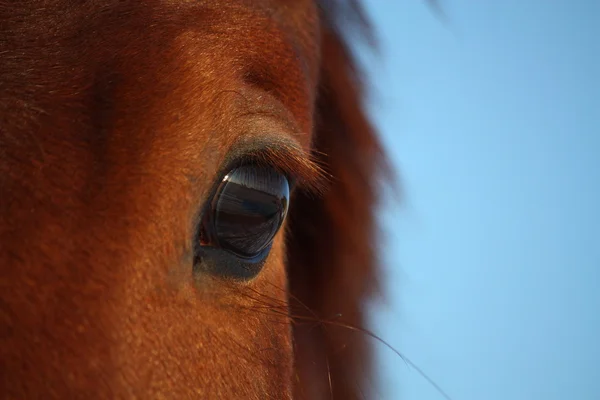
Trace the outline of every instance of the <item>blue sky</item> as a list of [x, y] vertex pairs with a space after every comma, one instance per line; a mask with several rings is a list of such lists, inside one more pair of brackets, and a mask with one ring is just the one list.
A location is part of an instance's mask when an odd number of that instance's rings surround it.
[[[384, 1], [372, 0], [365, 2], [381, 38], [381, 56], [363, 55], [375, 80], [371, 108], [395, 166], [401, 172], [404, 196], [401, 203], [388, 202], [381, 214], [385, 299], [373, 312], [373, 330], [417, 364], [456, 400], [559, 399], [600, 399], [600, 2], [593, 0], [476, 1], [456, 0], [441, 2], [448, 19], [444, 25], [421, 0]], [[377, 345], [379, 370], [377, 399], [442, 400], [428, 383], [384, 346]]]

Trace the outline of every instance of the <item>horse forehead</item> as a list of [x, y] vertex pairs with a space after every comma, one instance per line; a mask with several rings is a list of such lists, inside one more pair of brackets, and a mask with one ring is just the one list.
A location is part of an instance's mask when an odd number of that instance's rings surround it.
[[[318, 78], [319, 50], [319, 21], [315, 3], [309, 0], [289, 2], [278, 0], [209, 1], [157, 0], [142, 2], [136, 0], [76, 2], [57, 0], [53, 2], [24, 1], [17, 7], [0, 7], [0, 32], [6, 40], [0, 41], [0, 51], [3, 55], [0, 71], [0, 111], [6, 116], [14, 115], [16, 110], [25, 117], [38, 111], [49, 113], [48, 108], [62, 103], [65, 108], [87, 94], [94, 81], [108, 80], [117, 85], [120, 74], [154, 76], [159, 68], [171, 73], [162, 64], [173, 63], [173, 58], [185, 61], [185, 52], [192, 52], [198, 65], [196, 80], [210, 72], [220, 80], [227, 76], [245, 74], [251, 82], [267, 86], [290, 103], [285, 104], [298, 119], [305, 121], [304, 132], [308, 127], [309, 117], [298, 115], [310, 108], [314, 100], [314, 87]], [[167, 72], [158, 78], [168, 84], [181, 77]], [[148, 101], [148, 93], [141, 91], [138, 101]], [[10, 121], [5, 121], [4, 128], [10, 130]]]
[[0, 31], [3, 35], [0, 47], [4, 55], [18, 58], [18, 54], [10, 54], [10, 50], [20, 50], [22, 55], [28, 55], [28, 50], [46, 50], [35, 54], [40, 58], [48, 58], [64, 50], [80, 50], [79, 56], [88, 57], [90, 52], [81, 51], [87, 49], [100, 51], [92, 46], [99, 43], [108, 50], [116, 48], [118, 44], [128, 44], [129, 50], [134, 50], [136, 43], [161, 45], [161, 38], [167, 41], [174, 36], [190, 30], [203, 33], [211, 37], [230, 38], [229, 45], [236, 40], [245, 46], [259, 45], [265, 47], [274, 36], [283, 36], [303, 51], [312, 50], [318, 35], [319, 21], [316, 3], [311, 0], [297, 0], [292, 2], [281, 0], [229, 0], [225, 2], [214, 0], [150, 0], [142, 2], [135, 0], [106, 0], [82, 2], [70, 0], [56, 0], [48, 2], [25, 0], [17, 5], [0, 5]]

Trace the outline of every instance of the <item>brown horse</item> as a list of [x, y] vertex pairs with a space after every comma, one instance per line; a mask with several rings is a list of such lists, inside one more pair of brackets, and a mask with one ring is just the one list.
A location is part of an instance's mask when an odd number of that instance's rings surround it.
[[380, 146], [363, 108], [361, 83], [346, 35], [367, 36], [370, 30], [355, 1], [273, 0], [0, 0], [0, 368], [2, 397], [14, 399], [79, 398], [264, 398], [349, 399], [367, 397], [372, 362], [366, 336], [352, 328], [365, 326], [364, 304], [375, 288], [374, 211], [378, 178], [386, 169]]

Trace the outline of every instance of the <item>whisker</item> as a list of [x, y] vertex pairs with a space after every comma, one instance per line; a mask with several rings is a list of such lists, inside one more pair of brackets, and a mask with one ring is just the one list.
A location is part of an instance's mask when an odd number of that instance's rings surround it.
[[[293, 324], [310, 322], [315, 324], [310, 329], [321, 326], [325, 329], [329, 326], [341, 327], [353, 331], [361, 333], [373, 339], [382, 344], [399, 357], [406, 365], [414, 370], [424, 379], [446, 400], [453, 400], [451, 396], [442, 389], [436, 382], [408, 357], [379, 336], [368, 329], [357, 327], [338, 320], [342, 317], [342, 313], [336, 313], [330, 319], [321, 318], [303, 302], [297, 299], [298, 303], [307, 311], [311, 312], [311, 316], [301, 315], [297, 315], [288, 311], [288, 307], [282, 304], [281, 300], [271, 297], [252, 288], [245, 288], [259, 297], [254, 297], [247, 294], [243, 294], [247, 297], [260, 302], [266, 299], [275, 303], [265, 303], [261, 306], [252, 306], [247, 308], [252, 311], [262, 310], [260, 312], [266, 314], [274, 314], [290, 318]], [[330, 390], [332, 390], [331, 374], [329, 360], [326, 355], [326, 363], [328, 371], [328, 378], [330, 386]], [[283, 291], [285, 290], [270, 282], [268, 283], [277, 290]], [[290, 298], [295, 296], [289, 294]]]

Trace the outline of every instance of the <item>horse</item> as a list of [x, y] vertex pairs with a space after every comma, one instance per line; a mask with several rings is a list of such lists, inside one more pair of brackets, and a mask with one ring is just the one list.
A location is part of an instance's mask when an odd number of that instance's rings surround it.
[[377, 235], [375, 217], [380, 184], [387, 170], [385, 153], [365, 108], [365, 81], [351, 45], [353, 40], [373, 38], [373, 31], [358, 1], [324, 0], [88, 0], [20, 0], [16, 2], [0, 1], [0, 370], [3, 399], [68, 398], [345, 399], [364, 398], [374, 374], [373, 355], [368, 337], [362, 331], [367, 324], [367, 302], [378, 293]]

